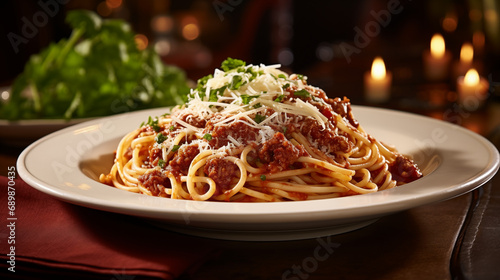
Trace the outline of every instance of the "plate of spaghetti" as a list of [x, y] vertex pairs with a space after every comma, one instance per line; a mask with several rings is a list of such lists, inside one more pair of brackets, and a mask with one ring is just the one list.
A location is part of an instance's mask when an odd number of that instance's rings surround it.
[[385, 215], [461, 195], [482, 185], [494, 175], [499, 165], [498, 151], [483, 137], [455, 125], [429, 118], [397, 111], [350, 105], [349, 98], [329, 98], [324, 91], [307, 83], [307, 77], [297, 74], [288, 74], [280, 70], [278, 65], [249, 65], [238, 59], [227, 59], [213, 74], [202, 78], [188, 96], [188, 102], [181, 106], [132, 112], [85, 122], [51, 134], [32, 144], [21, 155], [18, 161], [19, 174], [31, 186], [65, 201], [97, 209], [137, 216], [174, 231], [208, 237], [239, 240], [280, 240], [308, 238], [345, 232], [366, 226]]

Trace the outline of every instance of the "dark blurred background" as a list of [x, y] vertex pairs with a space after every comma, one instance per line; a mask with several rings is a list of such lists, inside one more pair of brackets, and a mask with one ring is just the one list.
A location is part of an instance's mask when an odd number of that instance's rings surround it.
[[[460, 48], [464, 42], [472, 42], [475, 50], [474, 58], [479, 74], [490, 81], [488, 102], [498, 102], [500, 75], [500, 0], [431, 1], [387, 0], [328, 1], [258, 0], [253, 1], [233, 0], [142, 0], [50, 0], [28, 1], [0, 1], [1, 19], [0, 62], [0, 84], [7, 85], [21, 72], [30, 55], [37, 53], [51, 42], [69, 36], [71, 31], [64, 22], [67, 11], [74, 9], [87, 9], [95, 11], [105, 18], [122, 18], [128, 21], [137, 35], [137, 44], [155, 48], [166, 63], [176, 65], [185, 70], [189, 78], [195, 81], [199, 78], [210, 73], [227, 57], [239, 58], [254, 64], [267, 64], [280, 63], [287, 71], [308, 75], [310, 83], [324, 89], [330, 97], [347, 95], [354, 103], [367, 103], [363, 97], [363, 74], [369, 71], [374, 56], [383, 56], [387, 69], [393, 73], [392, 99], [385, 106], [411, 111], [447, 106], [453, 102], [456, 89], [456, 76], [449, 74], [446, 79], [436, 82], [427, 81], [423, 75], [422, 54], [429, 46], [431, 36], [435, 33], [442, 33], [454, 61], [459, 59]], [[39, 24], [34, 35], [15, 46], [7, 34], [22, 35], [27, 21]]]

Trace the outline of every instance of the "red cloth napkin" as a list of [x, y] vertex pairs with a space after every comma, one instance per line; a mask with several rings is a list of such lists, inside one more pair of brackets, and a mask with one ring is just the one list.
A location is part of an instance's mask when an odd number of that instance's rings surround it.
[[[8, 207], [8, 178], [0, 176], [1, 193], [0, 198], [1, 227], [0, 234], [0, 279], [7, 279], [133, 279], [172, 279], [191, 274], [195, 268], [214, 255], [215, 249], [210, 240], [178, 234], [157, 228], [133, 217], [90, 209], [63, 202], [32, 188], [20, 179], [15, 180], [15, 209], [12, 216]], [[8, 271], [13, 263], [9, 263], [12, 253], [15, 253], [15, 272]], [[12, 251], [11, 246], [16, 247]]]

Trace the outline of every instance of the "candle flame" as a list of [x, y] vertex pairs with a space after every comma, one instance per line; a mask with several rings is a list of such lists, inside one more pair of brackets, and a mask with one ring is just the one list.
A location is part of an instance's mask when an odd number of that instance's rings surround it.
[[432, 56], [437, 58], [441, 58], [444, 56], [445, 52], [445, 42], [443, 37], [439, 34], [435, 34], [431, 39], [430, 47]]
[[473, 68], [469, 70], [468, 70], [464, 78], [464, 84], [470, 86], [478, 85], [479, 83], [479, 76], [478, 72], [474, 69]]
[[385, 78], [386, 74], [386, 70], [384, 62], [382, 58], [380, 57], [376, 57], [373, 62], [372, 64], [371, 73], [372, 78], [376, 79], [377, 80], [381, 80]]
[[474, 52], [473, 47], [470, 43], [464, 43], [462, 46], [460, 54], [460, 60], [464, 63], [471, 63], [473, 59]]

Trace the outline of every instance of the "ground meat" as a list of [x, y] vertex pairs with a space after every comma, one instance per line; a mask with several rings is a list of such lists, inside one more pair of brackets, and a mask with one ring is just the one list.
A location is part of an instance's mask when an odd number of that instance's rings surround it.
[[204, 172], [213, 180], [214, 180], [217, 186], [216, 194], [219, 194], [231, 188], [231, 182], [234, 177], [239, 169], [235, 164], [222, 158], [214, 158], [209, 160], [208, 160], [204, 168]]
[[192, 114], [185, 114], [178, 117], [185, 122], [196, 127], [200, 128], [204, 128], [206, 124], [206, 120], [202, 118], [200, 117], [202, 116], [196, 116]]
[[259, 129], [250, 126], [243, 122], [247, 121], [238, 121], [231, 124], [227, 126], [215, 126], [209, 121], [205, 129], [205, 133], [210, 133], [212, 138], [209, 142], [210, 146], [216, 149], [225, 146], [229, 143], [228, 137], [229, 135], [235, 139], [239, 142], [244, 145], [256, 140], [258, 136]]
[[327, 151], [330, 153], [341, 152], [348, 153], [352, 148], [352, 144], [346, 136], [336, 134], [332, 129], [324, 129], [320, 126], [316, 120], [310, 119], [306, 119], [301, 127], [300, 132], [307, 137], [311, 138], [314, 144], [316, 142], [318, 150]]
[[349, 123], [355, 127], [357, 128], [359, 125], [359, 121], [355, 120], [352, 114], [352, 110], [351, 106], [350, 101], [349, 99], [345, 97], [341, 100], [339, 97], [332, 99], [327, 99], [326, 102], [331, 106], [333, 111], [340, 115], [343, 118]]
[[292, 164], [302, 155], [306, 153], [302, 150], [295, 146], [289, 141], [285, 137], [282, 133], [279, 132], [274, 134], [272, 138], [264, 143], [258, 150], [258, 157], [261, 162], [267, 164], [267, 168], [269, 172], [273, 173], [289, 169]]
[[172, 171], [175, 174], [179, 173], [187, 175], [190, 165], [193, 159], [199, 154], [199, 150], [197, 145], [183, 145], [173, 157], [169, 164], [168, 169]]
[[149, 147], [149, 154], [148, 161], [151, 167], [158, 165], [158, 161], [162, 155], [162, 152], [160, 148], [154, 145], [153, 145]]
[[139, 176], [138, 180], [141, 184], [142, 185], [151, 192], [153, 196], [163, 196], [167, 195], [163, 192], [163, 190], [166, 186], [170, 188], [170, 181], [166, 174], [160, 170], [156, 169], [154, 169], [150, 172], [148, 172], [143, 175]]
[[421, 172], [414, 162], [406, 157], [400, 155], [396, 157], [395, 161], [390, 164], [389, 169], [392, 175], [393, 179], [400, 183], [408, 183], [416, 180], [422, 177], [422, 173]]

